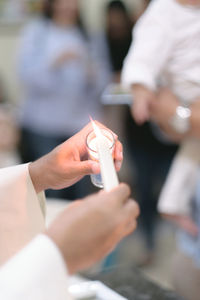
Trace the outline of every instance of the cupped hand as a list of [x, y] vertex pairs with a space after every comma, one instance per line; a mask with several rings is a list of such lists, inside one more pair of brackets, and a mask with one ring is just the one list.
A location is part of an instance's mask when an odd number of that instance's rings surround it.
[[[90, 174], [98, 174], [100, 171], [100, 165], [96, 162], [88, 159], [86, 144], [86, 138], [89, 132], [93, 129], [91, 124], [89, 123], [86, 127], [62, 144], [57, 147], [52, 151], [48, 154], [38, 160], [34, 162], [29, 165], [29, 170], [32, 181], [37, 192], [50, 188], [53, 189], [60, 189], [71, 186], [78, 181], [84, 176]], [[120, 170], [123, 158], [123, 153], [122, 144], [119, 142], [116, 134], [114, 134], [115, 140], [116, 140], [114, 152], [115, 166], [117, 171]], [[95, 123], [102, 128], [107, 128], [98, 122]]]

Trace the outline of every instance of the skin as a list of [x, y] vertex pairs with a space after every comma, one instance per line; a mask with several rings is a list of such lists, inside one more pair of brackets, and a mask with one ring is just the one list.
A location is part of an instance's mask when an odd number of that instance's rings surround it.
[[131, 112], [133, 117], [135, 121], [138, 125], [141, 125], [147, 121], [150, 120], [150, 107], [155, 98], [155, 93], [143, 85], [139, 84], [135, 84], [133, 85], [132, 86], [132, 92], [134, 101], [131, 107]]
[[[174, 131], [172, 129], [169, 124], [169, 120], [175, 113], [176, 109], [178, 105], [178, 101], [176, 97], [168, 89], [163, 89], [158, 93], [158, 97], [151, 107], [151, 117], [167, 134], [171, 139], [176, 142], [180, 142], [186, 138], [192, 136], [200, 139], [200, 98], [195, 101], [191, 106], [191, 126], [190, 131], [185, 134], [178, 134]], [[190, 234], [197, 237], [198, 232], [198, 228], [192, 219], [188, 216], [163, 214], [163, 217], [170, 221], [171, 221], [179, 227], [183, 229]]]
[[[158, 124], [161, 129], [165, 132], [172, 141], [179, 143], [188, 137], [193, 137], [200, 138], [200, 98], [197, 98], [195, 102], [190, 106], [191, 112], [191, 120], [190, 118], [191, 128], [187, 133], [183, 134], [177, 134], [177, 132], [173, 130], [169, 123], [170, 118], [175, 114], [177, 106], [179, 105], [179, 102], [175, 95], [168, 89], [162, 89], [156, 93], [153, 92], [142, 85], [138, 85], [133, 87], [134, 99], [134, 104], [132, 107], [132, 113], [133, 117], [140, 126], [143, 123], [148, 120], [152, 120]], [[196, 236], [198, 232], [198, 228], [191, 218], [187, 216], [163, 214], [163, 217], [174, 223], [179, 227], [183, 229], [194, 236]]]
[[155, 97], [155, 101], [152, 102], [151, 107], [151, 119], [152, 119], [159, 124], [161, 128], [165, 131], [172, 140], [176, 142], [179, 142], [183, 140], [187, 137], [193, 137], [200, 138], [200, 117], [199, 119], [200, 111], [200, 97], [195, 100], [193, 104], [192, 103], [190, 107], [191, 111], [191, 116], [190, 120], [191, 126], [190, 130], [185, 134], [178, 134], [173, 130], [172, 129], [169, 124], [169, 120], [175, 113], [176, 109], [179, 104], [178, 100], [176, 97], [170, 90], [166, 89], [161, 89], [157, 95], [157, 100]]
[[[177, 132], [173, 130], [169, 123], [170, 118], [175, 114], [177, 106], [179, 105], [178, 99], [176, 97], [171, 91], [166, 88], [156, 92], [153, 91], [143, 85], [139, 84], [133, 84], [132, 87], [132, 92], [134, 96], [134, 103], [131, 108], [131, 112], [134, 119], [137, 124], [141, 125], [147, 121], [152, 120], [158, 124], [160, 128], [164, 131], [173, 142], [179, 143], [188, 137], [200, 138], [200, 97], [190, 106], [191, 112], [190, 124], [191, 126], [190, 130], [184, 134], [177, 134]], [[162, 216], [173, 222], [178, 226], [182, 228], [194, 236], [196, 236], [198, 232], [198, 228], [191, 218], [187, 216], [173, 215], [168, 215], [166, 214]], [[184, 5], [188, 5], [195, 6], [200, 5], [200, 0], [176, 0], [179, 4]]]
[[47, 231], [46, 234], [51, 238], [61, 251], [69, 273], [73, 274], [89, 267], [113, 250], [119, 241], [134, 230], [135, 230], [137, 223], [136, 219], [139, 213], [138, 205], [134, 201], [130, 199], [130, 188], [124, 184], [120, 184], [118, 187], [109, 192], [102, 191], [98, 193], [85, 198], [84, 201], [77, 201], [70, 205], [54, 222]]
[[169, 221], [173, 223], [177, 226], [181, 228], [185, 231], [191, 235], [195, 237], [198, 235], [198, 231], [199, 231], [198, 227], [189, 216], [177, 215], [166, 214], [162, 214], [163, 218], [164, 218]]
[[58, 26], [63, 27], [72, 26], [76, 24], [77, 23], [78, 7], [78, 1], [76, 0], [55, 0], [53, 6], [53, 20]]
[[[132, 105], [131, 112], [134, 119], [138, 125], [141, 125], [147, 121], [151, 119], [157, 121], [163, 130], [170, 136], [172, 141], [176, 141], [178, 142], [182, 140], [186, 136], [177, 135], [170, 127], [166, 121], [166, 117], [168, 121], [170, 116], [171, 116], [175, 113], [177, 105], [178, 105], [176, 99], [171, 95], [169, 96], [170, 106], [169, 108], [162, 103], [163, 96], [159, 99], [162, 99], [158, 105], [154, 104], [159, 97], [156, 92], [153, 91], [141, 84], [132, 84], [132, 92], [134, 95], [134, 105]], [[196, 125], [196, 122], [198, 122], [197, 117], [195, 111], [197, 105], [194, 109], [194, 121], [192, 116], [192, 129], [189, 135], [199, 136], [198, 131], [196, 128], [199, 129], [199, 125]], [[184, 5], [188, 5], [195, 6], [200, 5], [200, 0], [176, 0], [179, 4]], [[161, 109], [166, 108], [166, 113], [164, 113], [159, 116], [156, 111], [159, 105]], [[160, 119], [164, 114], [164, 120]], [[192, 109], [193, 111], [193, 106]]]
[[200, 113], [200, 97], [195, 99], [194, 103], [190, 105], [191, 113], [191, 126], [190, 130], [185, 134], [178, 134], [169, 124], [169, 119], [175, 114], [177, 106], [179, 105], [179, 102], [175, 95], [168, 89], [164, 88], [160, 90], [156, 93], [152, 91], [146, 87], [138, 84], [132, 86], [132, 92], [134, 95], [134, 103], [131, 108], [131, 112], [134, 119], [138, 125], [142, 125], [146, 121], [152, 120], [158, 124], [162, 129], [169, 137], [173, 141], [179, 143], [187, 137], [191, 136], [192, 137], [200, 138], [200, 121], [199, 117]]
[[194, 5], [192, 6], [200, 5], [200, 0], [177, 0], [175, 1], [183, 5]]
[[[139, 208], [136, 202], [130, 198], [130, 189], [126, 184], [121, 184], [117, 187], [109, 192], [102, 191], [78, 201], [74, 202], [66, 208], [47, 230], [45, 234], [56, 244], [62, 255], [69, 273], [73, 274], [91, 266], [113, 250], [119, 241], [134, 230], [137, 225], [137, 219], [139, 212]], [[92, 173], [97, 173], [100, 171], [99, 164], [93, 161], [84, 160], [87, 154], [86, 143], [85, 143], [87, 134], [92, 130], [91, 124], [89, 124], [74, 136], [45, 156], [29, 165], [30, 175], [34, 186], [37, 192], [50, 188], [57, 189], [67, 187], [76, 182], [84, 175]], [[114, 155], [116, 167], [119, 171], [123, 159], [122, 146], [115, 134], [116, 144]], [[103, 124], [95, 123], [103, 128]]]
[[[89, 132], [93, 130], [92, 126], [90, 123], [79, 132], [71, 138], [56, 148], [48, 154], [40, 159], [34, 162], [29, 164], [29, 169], [30, 175], [36, 191], [38, 193], [49, 188], [54, 189], [60, 189], [71, 186], [80, 180], [84, 176], [90, 174], [98, 174], [100, 171], [100, 166], [97, 162], [87, 159], [86, 138]], [[114, 134], [116, 145], [114, 151], [115, 166], [117, 171], [120, 170], [123, 158], [123, 151], [122, 144], [118, 140], [116, 135]], [[107, 128], [101, 124], [97, 122], [95, 123], [102, 128]]]

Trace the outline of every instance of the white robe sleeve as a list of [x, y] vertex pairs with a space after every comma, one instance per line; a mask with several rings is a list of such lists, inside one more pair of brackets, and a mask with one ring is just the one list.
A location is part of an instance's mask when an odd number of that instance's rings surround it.
[[68, 276], [66, 267], [63, 259], [56, 245], [52, 241], [52, 240], [45, 235], [39, 235], [22, 250], [5, 264], [0, 270], [0, 299], [5, 300], [67, 300], [71, 299], [67, 290], [67, 278]]
[[29, 173], [28, 164], [12, 167], [0, 169], [0, 265], [3, 263], [20, 250], [34, 237], [39, 233], [43, 232], [45, 228], [45, 223], [42, 209], [44, 212], [45, 206], [44, 195], [42, 194], [38, 197], [33, 186]]

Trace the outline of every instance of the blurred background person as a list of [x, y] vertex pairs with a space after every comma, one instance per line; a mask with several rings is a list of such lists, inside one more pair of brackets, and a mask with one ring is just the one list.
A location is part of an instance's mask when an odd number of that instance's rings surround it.
[[[83, 25], [80, 14], [79, 8], [79, 4], [77, 0], [44, 0], [41, 16], [29, 24], [24, 31], [22, 41], [20, 48], [19, 71], [20, 76], [24, 89], [24, 103], [22, 107], [21, 122], [22, 135], [21, 144], [21, 154], [23, 162], [32, 161], [45, 154], [79, 130], [82, 126], [88, 122], [89, 115], [101, 121], [101, 107], [98, 98], [100, 92], [98, 83], [99, 77], [97, 74], [98, 70], [93, 64], [89, 52], [90, 47], [88, 35]], [[73, 199], [83, 195], [80, 192], [81, 186], [77, 187], [75, 186], [67, 191], [55, 192], [48, 192], [47, 196], [60, 197]]]
[[[114, 0], [107, 3], [104, 10], [105, 14], [105, 18], [104, 31], [102, 35], [102, 44], [104, 44], [104, 56], [111, 73], [110, 78], [110, 84], [107, 88], [111, 88], [111, 93], [117, 93], [120, 88], [120, 79], [123, 62], [128, 52], [132, 39], [132, 31], [133, 23], [131, 17], [131, 12], [129, 12], [125, 2], [118, 0]], [[104, 106], [104, 113], [105, 121], [108, 127], [113, 128], [117, 132], [121, 139], [124, 139], [124, 126], [123, 122], [124, 116], [124, 111], [126, 111], [126, 107], [123, 105], [111, 105], [113, 104]], [[107, 90], [103, 92], [106, 94]]]
[[[132, 114], [139, 126], [148, 120], [153, 120], [158, 126], [156, 132], [162, 137], [172, 141], [181, 142], [182, 147], [172, 166], [172, 170], [164, 192], [160, 197], [159, 209], [162, 213], [167, 214], [184, 230], [179, 234], [178, 245], [178, 254], [173, 263], [174, 274], [173, 278], [177, 291], [187, 300], [199, 300], [199, 291], [200, 273], [199, 264], [200, 260], [199, 243], [199, 218], [200, 214], [199, 207], [199, 178], [197, 179], [199, 164], [199, 127], [200, 71], [199, 49], [200, 11], [200, 1], [183, 0], [157, 0], [152, 3], [137, 25], [134, 34], [135, 41], [131, 47], [125, 63], [123, 76], [124, 82], [130, 84], [133, 92], [134, 100], [132, 107]], [[179, 113], [179, 109], [189, 114]], [[197, 193], [195, 193], [195, 183], [197, 187]], [[157, 37], [152, 41], [151, 36]], [[152, 164], [152, 169], [157, 165]], [[148, 44], [148, 51], [145, 50]], [[165, 12], [164, 17], [161, 12]]]
[[0, 168], [2, 168], [10, 166], [14, 164], [19, 163], [20, 160], [17, 152], [16, 151], [17, 145], [19, 141], [19, 132], [16, 125], [15, 110], [13, 106], [11, 104], [7, 96], [2, 78], [0, 78]]
[[116, 0], [109, 2], [106, 8], [106, 26], [105, 30], [106, 40], [108, 50], [108, 54], [110, 61], [111, 65], [111, 69], [113, 74], [112, 81], [119, 83], [124, 59], [128, 52], [132, 39], [132, 30], [133, 24], [125, 4], [122, 1]]
[[[132, 39], [132, 30], [133, 24], [129, 13], [125, 3], [119, 0], [114, 0], [108, 2], [105, 7], [105, 23], [104, 27], [105, 29], [102, 35], [102, 44], [104, 44], [104, 56], [110, 71], [110, 83], [114, 83], [119, 84], [123, 62], [128, 52]], [[108, 105], [104, 107], [104, 113], [105, 123], [117, 132], [123, 140], [123, 118], [124, 110], [126, 110], [125, 106]], [[119, 252], [116, 248], [105, 260], [102, 266], [102, 270], [110, 267], [118, 262], [118, 256]]]
[[[137, 264], [141, 266], [151, 263], [154, 257], [156, 244], [156, 239], [157, 209], [157, 203], [159, 194], [167, 174], [173, 158], [177, 150], [177, 145], [173, 144], [163, 136], [152, 122], [145, 122], [144, 124], [140, 124], [133, 119], [131, 112], [127, 110], [127, 112], [125, 124], [126, 140], [132, 163], [131, 171], [132, 169], [136, 174], [132, 173], [132, 177], [136, 176], [136, 196], [141, 208], [141, 215], [139, 219], [139, 228], [141, 229], [144, 239], [144, 252]], [[143, 40], [144, 44], [144, 51], [148, 51], [148, 42], [151, 46], [153, 36], [149, 35], [147, 39]], [[122, 81], [125, 82], [127, 77], [131, 77], [131, 72], [127, 75], [127, 71], [123, 69], [123, 74]], [[135, 35], [133, 34], [132, 47], [130, 51], [134, 51]], [[134, 93], [133, 102], [137, 100], [137, 94]], [[145, 1], [144, 10], [146, 7], [148, 1]], [[134, 71], [134, 64], [130, 66]], [[137, 24], [140, 24], [140, 19]], [[123, 67], [126, 68], [127, 64]]]

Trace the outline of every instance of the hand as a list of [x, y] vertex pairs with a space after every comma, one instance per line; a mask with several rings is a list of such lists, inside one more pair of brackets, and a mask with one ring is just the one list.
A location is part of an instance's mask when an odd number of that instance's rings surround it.
[[178, 100], [174, 94], [169, 90], [165, 88], [159, 91], [156, 98], [151, 104], [150, 111], [151, 115], [151, 119], [158, 124], [161, 129], [166, 133], [171, 140], [175, 142], [179, 142], [183, 140], [185, 138], [185, 134], [179, 134], [170, 126], [169, 121], [172, 116], [175, 115], [176, 109], [179, 104]]
[[136, 227], [137, 223], [136, 218], [138, 217], [139, 211], [138, 205], [133, 200], [129, 199], [130, 194], [130, 190], [126, 184], [121, 184], [111, 191], [107, 192], [103, 191], [85, 198], [84, 201], [77, 201], [70, 205], [54, 222], [47, 231], [46, 234], [53, 240], [60, 250], [63, 256], [70, 274], [77, 272], [89, 267], [101, 259], [111, 251], [112, 251], [121, 239], [132, 232]]
[[58, 68], [62, 66], [64, 64], [70, 61], [71, 61], [75, 60], [80, 59], [80, 54], [77, 53], [73, 51], [66, 51], [62, 53], [56, 58], [57, 59], [53, 62], [52, 67], [54, 68]]
[[192, 115], [191, 113], [191, 116], [190, 120], [191, 126], [190, 135], [194, 137], [199, 139], [200, 137], [200, 105], [200, 97], [196, 99], [195, 100], [191, 105], [190, 107]]
[[178, 100], [176, 97], [169, 89], [163, 88], [157, 93], [157, 97], [155, 99], [151, 104], [151, 118], [156, 122], [160, 124], [168, 124], [169, 118], [174, 115], [178, 104], [179, 104]]
[[[36, 193], [49, 188], [54, 189], [61, 189], [70, 186], [80, 180], [84, 176], [90, 174], [98, 174], [100, 171], [100, 167], [99, 163], [91, 160], [87, 160], [86, 137], [88, 133], [92, 130], [92, 126], [90, 123], [85, 127], [81, 131], [59, 146], [45, 156], [34, 162], [29, 165], [29, 170], [32, 181], [36, 191]], [[120, 170], [123, 158], [122, 148], [122, 144], [117, 140], [117, 136], [114, 134], [116, 145], [114, 151], [115, 166], [117, 171]], [[101, 123], [96, 122], [100, 127], [105, 128]]]
[[163, 214], [162, 216], [169, 221], [173, 222], [174, 224], [182, 229], [188, 233], [195, 237], [198, 235], [198, 231], [199, 231], [197, 226], [191, 218], [187, 216], [181, 215], [175, 215]]
[[150, 119], [150, 106], [155, 97], [154, 93], [144, 86], [137, 84], [135, 86], [134, 84], [132, 88], [133, 94], [133, 99], [134, 97], [133, 104], [131, 110], [132, 115], [135, 121], [138, 125], [142, 125], [142, 124]]

